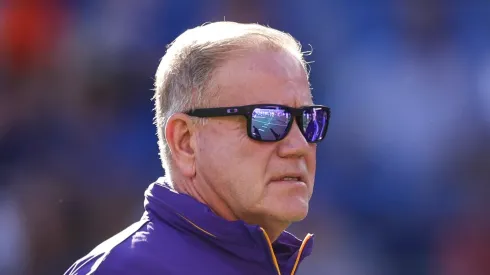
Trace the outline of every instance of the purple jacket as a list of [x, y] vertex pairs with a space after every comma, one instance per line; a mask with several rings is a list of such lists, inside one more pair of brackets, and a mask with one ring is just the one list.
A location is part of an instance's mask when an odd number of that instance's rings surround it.
[[131, 275], [135, 274], [154, 275], [177, 274], [224, 274], [228, 275], [241, 274], [252, 275], [293, 274], [297, 272], [299, 263], [312, 252], [313, 236], [309, 233], [303, 242], [285, 231], [272, 245], [264, 230], [260, 226], [249, 225], [241, 221], [227, 221], [216, 215], [208, 207], [189, 196], [177, 193], [160, 179], [155, 183], [151, 184], [145, 193], [145, 212], [142, 219], [101, 244], [87, 255], [76, 262], [66, 271], [65, 275]]

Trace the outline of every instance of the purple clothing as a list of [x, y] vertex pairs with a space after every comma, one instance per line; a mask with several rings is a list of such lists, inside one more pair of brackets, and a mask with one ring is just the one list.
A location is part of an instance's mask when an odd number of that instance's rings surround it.
[[266, 232], [259, 226], [246, 224], [242, 221], [228, 221], [214, 214], [210, 208], [187, 195], [178, 193], [161, 179], [155, 183], [151, 184], [145, 193], [145, 212], [142, 219], [98, 246], [87, 255], [76, 262], [66, 271], [65, 275], [131, 275], [136, 274], [153, 275], [176, 274], [224, 274], [228, 275], [241, 274], [254, 275], [269, 274], [294, 274], [300, 262], [312, 252], [313, 236], [309, 233], [303, 242], [286, 231], [271, 245]]

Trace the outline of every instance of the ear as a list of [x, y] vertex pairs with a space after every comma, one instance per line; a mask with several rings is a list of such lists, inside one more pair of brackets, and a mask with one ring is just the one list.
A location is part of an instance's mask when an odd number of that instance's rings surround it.
[[195, 127], [193, 122], [188, 115], [178, 113], [173, 115], [168, 119], [165, 130], [165, 136], [172, 155], [173, 161], [175, 165], [184, 176], [191, 177], [195, 176], [195, 143], [194, 139]]

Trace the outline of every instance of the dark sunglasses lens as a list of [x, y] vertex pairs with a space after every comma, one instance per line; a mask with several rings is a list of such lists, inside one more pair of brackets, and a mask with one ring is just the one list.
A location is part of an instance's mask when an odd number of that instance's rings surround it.
[[328, 114], [325, 109], [321, 108], [311, 107], [313, 108], [308, 108], [303, 111], [303, 132], [307, 141], [310, 142], [316, 142], [321, 140], [325, 135], [327, 129], [328, 123]]
[[285, 136], [292, 117], [290, 113], [283, 109], [275, 107], [271, 108], [257, 108], [252, 112], [252, 116], [250, 125], [251, 129], [250, 130], [254, 139], [261, 141], [273, 141], [281, 139]]

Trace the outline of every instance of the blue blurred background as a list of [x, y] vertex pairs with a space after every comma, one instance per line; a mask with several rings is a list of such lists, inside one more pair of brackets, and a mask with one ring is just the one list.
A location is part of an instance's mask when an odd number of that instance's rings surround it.
[[316, 234], [314, 254], [304, 262], [298, 274], [365, 275], [490, 275], [490, 1], [482, 0], [271, 0], [87, 0], [0, 0], [0, 275], [29, 275], [62, 274], [72, 262], [86, 253], [97, 244], [139, 218], [143, 209], [143, 189], [162, 174], [152, 117], [152, 78], [167, 44], [183, 31], [209, 21], [226, 20], [261, 23], [289, 32], [303, 43], [305, 51], [313, 48], [311, 79], [315, 101], [332, 107], [332, 121], [326, 141], [318, 147], [317, 179], [309, 217], [303, 222], [292, 226], [291, 231], [302, 236], [308, 231]]

